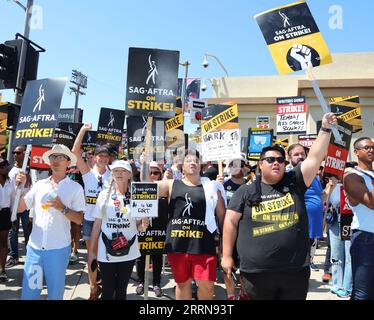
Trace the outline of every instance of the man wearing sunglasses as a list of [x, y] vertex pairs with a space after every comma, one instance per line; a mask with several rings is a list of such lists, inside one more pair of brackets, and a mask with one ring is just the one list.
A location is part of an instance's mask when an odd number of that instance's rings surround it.
[[234, 194], [228, 206], [225, 217], [223, 233], [223, 247], [222, 268], [230, 275], [234, 266], [234, 262], [232, 256], [234, 243], [237, 237], [237, 248], [240, 260], [240, 269], [246, 291], [250, 299], [258, 300], [289, 299], [306, 299], [310, 274], [309, 261], [310, 249], [308, 231], [308, 220], [304, 200], [304, 194], [314, 179], [327, 151], [330, 139], [331, 131], [328, 126], [336, 122], [336, 116], [332, 113], [325, 113], [322, 119], [322, 128], [309, 153], [307, 158], [290, 171], [285, 172], [285, 150], [278, 146], [272, 146], [261, 149], [259, 165], [260, 173], [251, 185], [243, 185]]
[[[25, 210], [24, 212], [18, 213], [15, 221], [12, 221], [12, 227], [9, 233], [9, 239], [10, 247], [9, 258], [6, 264], [6, 267], [9, 268], [14, 266], [18, 264], [19, 255], [18, 240], [18, 234], [20, 222], [21, 220], [23, 232], [25, 240], [25, 246], [27, 246], [28, 239], [30, 234], [29, 221], [29, 210]], [[14, 160], [14, 164], [13, 168], [9, 171], [9, 178], [14, 184], [16, 176], [21, 170], [24, 159], [25, 150], [26, 150], [25, 146], [16, 146], [12, 152]], [[23, 191], [24, 195], [28, 192], [31, 186], [31, 179], [28, 173], [27, 175], [27, 181]]]
[[374, 143], [370, 137], [363, 137], [356, 140], [354, 144], [354, 152], [358, 159], [358, 165], [345, 173], [343, 182], [345, 191], [348, 197], [349, 203], [354, 215], [351, 227], [352, 232], [350, 254], [351, 252], [352, 275], [353, 283], [352, 300], [374, 300], [374, 173], [373, 169], [374, 153]]
[[[43, 154], [43, 162], [50, 166], [52, 173], [49, 178], [37, 181], [25, 196], [21, 196], [18, 207], [18, 213], [33, 208], [34, 212], [33, 219], [33, 226], [28, 245], [24, 269], [22, 291], [22, 300], [38, 300], [43, 286], [43, 279], [45, 279], [47, 287], [49, 300], [62, 300], [64, 295], [65, 277], [70, 255], [71, 247], [70, 221], [78, 224], [82, 223], [85, 203], [83, 188], [76, 182], [67, 177], [66, 172], [68, 167], [75, 164], [76, 158], [66, 146], [57, 144]], [[26, 181], [26, 175], [21, 171], [16, 178], [16, 185], [24, 185]]]

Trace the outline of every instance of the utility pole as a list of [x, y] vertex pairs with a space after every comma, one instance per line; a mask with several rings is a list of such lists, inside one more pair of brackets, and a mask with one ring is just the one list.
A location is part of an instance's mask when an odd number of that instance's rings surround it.
[[87, 86], [87, 76], [80, 72], [76, 70], [72, 70], [72, 78], [71, 83], [75, 84], [75, 86], [70, 86], [71, 92], [75, 92], [75, 99], [74, 114], [73, 121], [75, 124], [78, 120], [78, 116], [77, 111], [78, 109], [79, 95], [85, 95], [85, 92], [81, 91], [81, 88], [86, 90]]
[[[22, 89], [23, 74], [24, 74], [26, 58], [27, 54], [28, 42], [23, 39], [22, 43], [22, 47], [20, 57], [20, 61], [18, 70], [16, 86], [14, 102], [16, 104], [21, 105], [22, 101], [23, 94]], [[30, 24], [32, 13], [33, 0], [27, 0], [27, 5], [25, 8], [19, 1], [15, 1], [15, 3], [22, 7], [26, 14], [25, 21], [23, 36], [28, 39], [30, 32]], [[12, 152], [11, 148], [13, 143], [15, 127], [13, 125], [9, 132], [9, 138], [7, 158], [8, 162], [11, 163], [13, 162]]]

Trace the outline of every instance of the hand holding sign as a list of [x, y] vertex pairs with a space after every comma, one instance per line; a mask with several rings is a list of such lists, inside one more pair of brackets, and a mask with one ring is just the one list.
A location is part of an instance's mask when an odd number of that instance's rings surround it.
[[324, 128], [328, 129], [330, 126], [331, 125], [336, 125], [337, 123], [337, 118], [335, 114], [331, 112], [327, 112], [329, 113], [325, 113], [322, 118], [322, 128]]
[[17, 188], [19, 186], [24, 186], [26, 182], [27, 178], [24, 172], [22, 171], [21, 171], [17, 174], [16, 179], [16, 184]]

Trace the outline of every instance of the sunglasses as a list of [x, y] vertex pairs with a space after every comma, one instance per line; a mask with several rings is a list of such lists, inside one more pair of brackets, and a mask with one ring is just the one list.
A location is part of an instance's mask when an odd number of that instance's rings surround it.
[[69, 158], [67, 156], [63, 155], [50, 155], [48, 158], [51, 160], [69, 160]]
[[13, 155], [15, 154], [19, 155], [24, 153], [23, 152], [17, 151], [13, 151], [12, 153]]
[[365, 146], [361, 148], [356, 148], [356, 150], [362, 150], [362, 149], [366, 151], [373, 150], [374, 150], [374, 146]]
[[150, 175], [159, 175], [162, 174], [158, 171], [150, 171]]
[[281, 164], [285, 162], [285, 158], [283, 157], [265, 157], [259, 160], [261, 160], [261, 161], [265, 160], [270, 164], [274, 163], [275, 162], [279, 162], [277, 163]]

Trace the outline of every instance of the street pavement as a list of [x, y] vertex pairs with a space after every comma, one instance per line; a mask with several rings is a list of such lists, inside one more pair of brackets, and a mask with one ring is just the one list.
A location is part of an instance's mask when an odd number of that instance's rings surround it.
[[[79, 260], [75, 265], [68, 265], [64, 297], [64, 300], [87, 300], [89, 296], [89, 290], [86, 260], [86, 251], [83, 247], [79, 249]], [[322, 242], [316, 252], [315, 263], [320, 269], [317, 271], [311, 270], [310, 285], [309, 292], [307, 298], [309, 300], [349, 300], [340, 298], [330, 292], [331, 285], [326, 283], [322, 282], [323, 268], [323, 264], [325, 256], [326, 248]], [[21, 256], [19, 264], [6, 270], [9, 278], [6, 283], [0, 283], [0, 300], [19, 300], [21, 296], [22, 276], [24, 261], [24, 244], [20, 244], [20, 250]], [[173, 280], [170, 268], [166, 265], [163, 271], [161, 284], [164, 296], [158, 299], [150, 289], [148, 299], [153, 300], [157, 299], [170, 300], [175, 299], [174, 290], [175, 284]], [[136, 276], [135, 267], [128, 288], [128, 300], [143, 300], [144, 296], [138, 296], [135, 291], [137, 285]], [[218, 278], [215, 287], [215, 300], [226, 300], [226, 294], [221, 272], [218, 272]], [[47, 299], [47, 289], [43, 287], [41, 299]], [[149, 283], [152, 284], [151, 275]]]

